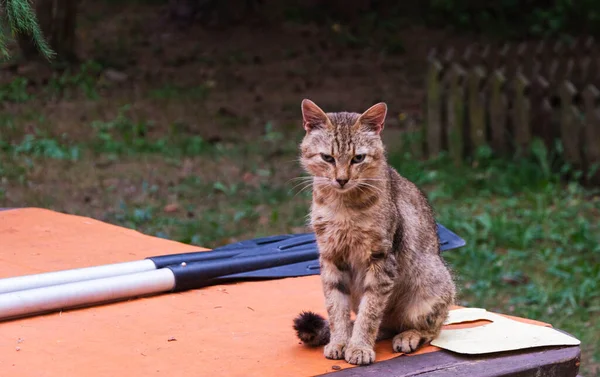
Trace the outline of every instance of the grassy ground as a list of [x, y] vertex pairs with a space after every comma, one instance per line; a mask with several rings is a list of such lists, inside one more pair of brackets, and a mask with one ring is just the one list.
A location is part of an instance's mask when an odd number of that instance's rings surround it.
[[[458, 169], [443, 157], [433, 161], [417, 161], [408, 151], [398, 115], [420, 100], [409, 58], [352, 50], [334, 43], [315, 50], [310, 42], [323, 36], [310, 28], [288, 26], [267, 43], [256, 42], [275, 33], [257, 32], [250, 37], [248, 29], [212, 34], [199, 30], [179, 32], [163, 27], [160, 34], [145, 34], [153, 43], [145, 43], [139, 31], [146, 30], [141, 21], [161, 12], [159, 8], [131, 6], [109, 21], [102, 14], [108, 10], [91, 5], [89, 17], [83, 16], [80, 38], [86, 42], [80, 54], [86, 62], [81, 69], [40, 78], [25, 67], [14, 72], [0, 72], [0, 95], [3, 110], [0, 114], [0, 207], [36, 206], [92, 217], [139, 230], [147, 234], [210, 247], [264, 235], [306, 231], [305, 221], [311, 193], [294, 186], [292, 179], [302, 174], [297, 162], [297, 145], [303, 134], [298, 120], [300, 99], [308, 95], [326, 108], [359, 110], [382, 98], [391, 104], [390, 119], [384, 135], [393, 166], [426, 190], [437, 212], [439, 221], [468, 241], [466, 247], [444, 254], [454, 271], [460, 288], [460, 304], [544, 320], [579, 337], [583, 343], [583, 376], [600, 376], [600, 245], [600, 194], [573, 183], [562, 183], [547, 169], [548, 159], [542, 148], [535, 148], [532, 159], [515, 161], [494, 159], [483, 149], [475, 163]], [[422, 30], [405, 37], [407, 52], [423, 42]], [[135, 38], [120, 38], [121, 33], [133, 33]], [[126, 74], [120, 78], [109, 70]]]

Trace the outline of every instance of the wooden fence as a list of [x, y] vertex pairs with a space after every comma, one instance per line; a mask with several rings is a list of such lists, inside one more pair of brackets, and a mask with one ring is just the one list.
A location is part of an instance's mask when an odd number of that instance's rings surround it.
[[489, 145], [495, 153], [512, 155], [527, 154], [533, 138], [540, 138], [550, 150], [554, 150], [558, 140], [562, 146], [562, 159], [578, 170], [586, 172], [592, 182], [600, 183], [600, 117], [600, 55], [598, 47], [592, 38], [575, 40], [571, 44], [540, 42], [492, 47], [488, 46], [471, 45], [459, 51], [451, 48], [442, 51], [433, 49], [428, 58], [426, 117], [423, 137], [426, 156], [432, 157], [444, 150], [459, 164], [481, 146]]

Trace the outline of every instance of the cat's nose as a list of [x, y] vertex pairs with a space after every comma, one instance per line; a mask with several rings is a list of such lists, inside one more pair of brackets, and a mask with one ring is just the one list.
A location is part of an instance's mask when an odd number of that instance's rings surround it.
[[336, 180], [340, 186], [341, 187], [343, 188], [344, 186], [348, 181], [348, 179], [336, 179]]

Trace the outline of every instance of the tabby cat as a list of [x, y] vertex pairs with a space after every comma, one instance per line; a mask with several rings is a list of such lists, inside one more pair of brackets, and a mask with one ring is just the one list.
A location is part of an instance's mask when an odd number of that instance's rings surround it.
[[[302, 103], [303, 125], [306, 132], [300, 147], [302, 167], [312, 176], [313, 197], [310, 217], [320, 254], [321, 278], [329, 321], [314, 312], [304, 312], [294, 319], [294, 328], [302, 343], [311, 346], [324, 346], [325, 357], [332, 359], [345, 359], [348, 363], [358, 365], [369, 364], [375, 361], [374, 345], [377, 340], [393, 337], [393, 348], [395, 352], [411, 353], [437, 336], [455, 297], [455, 287], [450, 271], [442, 259], [434, 214], [424, 194], [411, 182], [397, 173], [388, 163], [380, 134], [383, 129], [387, 111], [386, 103], [377, 103], [361, 114], [349, 112], [326, 113], [313, 102], [306, 98]], [[356, 314], [355, 321], [351, 321], [351, 310]]]

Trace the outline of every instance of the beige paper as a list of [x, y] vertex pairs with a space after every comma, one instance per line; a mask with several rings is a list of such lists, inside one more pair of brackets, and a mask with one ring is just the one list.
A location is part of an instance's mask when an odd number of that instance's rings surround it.
[[462, 309], [451, 310], [445, 324], [451, 324], [488, 319], [491, 323], [472, 328], [450, 329], [443, 329], [439, 336], [431, 342], [432, 345], [455, 352], [465, 354], [481, 354], [522, 349], [545, 346], [576, 345], [580, 344], [579, 340], [549, 327], [534, 325], [520, 322], [477, 308], [460, 308]]

